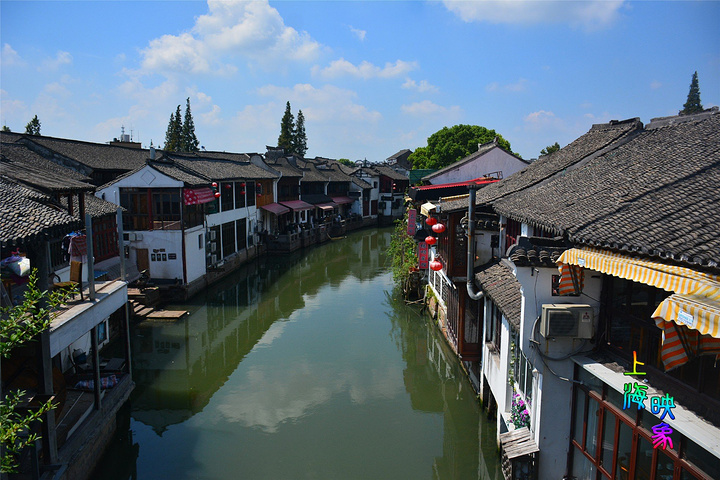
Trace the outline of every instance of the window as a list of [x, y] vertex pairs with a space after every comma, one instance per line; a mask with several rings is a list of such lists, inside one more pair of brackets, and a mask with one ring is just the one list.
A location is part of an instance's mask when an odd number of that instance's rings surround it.
[[236, 233], [237, 247], [238, 251], [245, 249], [247, 247], [246, 242], [247, 238], [246, 223], [246, 219], [241, 219], [236, 221]]
[[245, 189], [246, 187], [246, 182], [235, 182], [234, 186], [235, 194], [235, 207], [236, 209], [240, 208], [245, 207], [246, 201], [245, 197], [246, 193]]
[[121, 206], [126, 210], [123, 214], [123, 227], [124, 231], [150, 230], [150, 223], [149, 225], [150, 216], [148, 196], [148, 189], [120, 188], [120, 200]]
[[152, 224], [154, 230], [166, 230], [168, 229], [177, 230], [181, 229], [180, 202], [180, 193], [178, 189], [164, 190], [152, 190], [153, 209], [152, 214]]
[[506, 221], [505, 233], [506, 237], [506, 241], [505, 248], [506, 250], [511, 246], [517, 243], [518, 237], [520, 236], [522, 224], [514, 220], [508, 218]]
[[[631, 472], [635, 480], [649, 480], [711, 478], [719, 478], [720, 470], [716, 465], [717, 459], [675, 429], [671, 435], [673, 449], [652, 448], [652, 427], [660, 423], [659, 419], [646, 410], [622, 409], [622, 395], [606, 385], [576, 364], [576, 376], [583, 384], [576, 383], [573, 387], [572, 436], [568, 470], [579, 474], [577, 478], [597, 480], [625, 480], [631, 478]], [[680, 477], [673, 475], [677, 471]]]
[[205, 213], [205, 206], [201, 204], [200, 205], [196, 204], [197, 205], [183, 205], [183, 222], [184, 228], [190, 228], [199, 225], [203, 224]]
[[96, 262], [108, 259], [118, 255], [119, 251], [117, 232], [116, 217], [112, 215], [108, 215], [99, 219], [95, 219], [92, 226], [93, 248], [93, 253]]
[[491, 299], [485, 299], [489, 306], [490, 316], [489, 320], [486, 324], [486, 343], [490, 344], [491, 349], [498, 353], [500, 352], [500, 341], [501, 331], [502, 315], [499, 309]]
[[236, 249], [235, 240], [235, 222], [228, 222], [223, 224], [221, 229], [222, 235], [222, 250], [223, 258], [235, 253]]
[[221, 211], [229, 211], [234, 209], [234, 182], [222, 182], [220, 186], [219, 190], [221, 194], [220, 201], [220, 207]]
[[254, 206], [256, 202], [256, 194], [255, 183], [254, 181], [250, 181], [246, 183], [247, 206]]

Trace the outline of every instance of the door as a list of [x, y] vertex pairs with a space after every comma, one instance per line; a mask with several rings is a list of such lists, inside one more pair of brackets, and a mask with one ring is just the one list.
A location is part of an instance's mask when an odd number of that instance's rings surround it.
[[136, 260], [138, 271], [142, 272], [144, 270], [149, 270], [150, 266], [149, 261], [149, 256], [148, 249], [136, 249], [137, 261]]

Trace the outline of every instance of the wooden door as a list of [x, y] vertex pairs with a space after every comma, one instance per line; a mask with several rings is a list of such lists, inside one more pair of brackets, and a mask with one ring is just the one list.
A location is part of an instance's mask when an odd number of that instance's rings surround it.
[[137, 262], [138, 271], [142, 272], [144, 270], [149, 270], [150, 266], [149, 261], [149, 256], [148, 249], [136, 249], [137, 259], [136, 264]]

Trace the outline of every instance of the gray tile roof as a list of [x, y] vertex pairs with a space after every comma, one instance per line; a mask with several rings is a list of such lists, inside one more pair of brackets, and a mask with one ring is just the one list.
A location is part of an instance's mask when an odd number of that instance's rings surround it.
[[300, 162], [299, 160], [298, 165], [302, 165], [303, 175], [302, 182], [320, 182], [324, 183], [329, 182], [327, 177], [324, 173], [319, 171], [314, 163], [310, 162]]
[[31, 189], [18, 184], [9, 179], [0, 177], [0, 246], [7, 246], [31, 243], [43, 239], [47, 236], [60, 236], [83, 225], [79, 220], [71, 216], [59, 206], [53, 204], [49, 197]]
[[[118, 208], [122, 208], [122, 207], [89, 193], [85, 193], [85, 209], [86, 213], [90, 214], [93, 219], [108, 215], [115, 215]], [[75, 217], [79, 218], [79, 209], [78, 196], [73, 196], [73, 212], [75, 212]], [[67, 208], [67, 196], [60, 199], [61, 205], [65, 208]]]
[[495, 202], [495, 209], [508, 217], [560, 233], [567, 233], [570, 241], [718, 268], [720, 261], [720, 128], [720, 111], [709, 114], [676, 118], [652, 124], [630, 141], [590, 160], [581, 167], [536, 188], [513, 195]]
[[519, 331], [521, 316], [521, 285], [518, 281], [510, 268], [501, 262], [490, 265], [474, 275], [475, 281], [492, 300], [513, 327]]
[[27, 145], [32, 149], [44, 155], [58, 154], [66, 158], [74, 160], [95, 170], [108, 170], [129, 171], [143, 165], [150, 155], [148, 150], [125, 147], [49, 137], [25, 135], [18, 141]]
[[207, 186], [213, 181], [203, 175], [199, 175], [182, 168], [173, 162], [149, 162], [146, 164], [173, 179], [184, 182], [186, 186]]
[[373, 165], [370, 169], [374, 170], [381, 175], [386, 176], [394, 180], [408, 180], [408, 178], [400, 173], [389, 167], [380, 165]]
[[559, 238], [554, 239], [550, 238], [534, 237], [520, 237], [518, 244], [514, 245], [507, 254], [509, 258], [516, 266], [523, 267], [528, 266], [557, 268], [557, 260], [564, 251], [571, 247], [563, 239]]
[[84, 191], [94, 191], [95, 187], [88, 183], [75, 179], [79, 178], [86, 178], [45, 159], [36, 153], [19, 144], [11, 144], [3, 143], [0, 152], [0, 175], [4, 176], [46, 192], [65, 193]]
[[[179, 166], [186, 171], [195, 173], [215, 181], [242, 179], [270, 179], [277, 178], [277, 176], [249, 162], [249, 157], [244, 154], [228, 154], [235, 158], [220, 157], [219, 155], [214, 158], [209, 158], [205, 157], [205, 152], [200, 152], [196, 155], [166, 154], [166, 157], [171, 159]], [[243, 156], [247, 159], [244, 161], [240, 160]]]
[[[642, 129], [642, 124], [637, 118], [623, 121], [613, 121], [606, 124], [595, 124], [588, 132], [560, 150], [549, 155], [544, 156], [533, 162], [522, 170], [498, 182], [483, 188], [477, 192], [476, 204], [480, 205], [492, 203], [506, 196], [529, 188], [537, 185], [551, 177], [572, 168], [613, 144], [627, 140]], [[447, 210], [467, 209], [467, 200], [461, 200], [453, 204], [446, 205]]]
[[290, 163], [290, 161], [285, 157], [282, 157], [274, 159], [266, 159], [266, 164], [271, 168], [282, 173], [283, 178], [289, 178], [287, 177], [297, 178], [301, 178], [303, 174], [302, 170], [296, 166]]

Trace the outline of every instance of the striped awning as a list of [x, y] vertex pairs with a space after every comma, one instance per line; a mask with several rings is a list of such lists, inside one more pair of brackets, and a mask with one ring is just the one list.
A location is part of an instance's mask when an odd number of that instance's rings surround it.
[[570, 266], [581, 267], [659, 288], [674, 293], [659, 305], [652, 315], [657, 326], [663, 330], [663, 343], [661, 355], [667, 371], [686, 363], [692, 356], [711, 354], [720, 354], [720, 277], [696, 271], [689, 268], [663, 264], [591, 248], [573, 248], [564, 252], [557, 261], [561, 273], [560, 292], [572, 292], [572, 288], [576, 283], [569, 276]]

